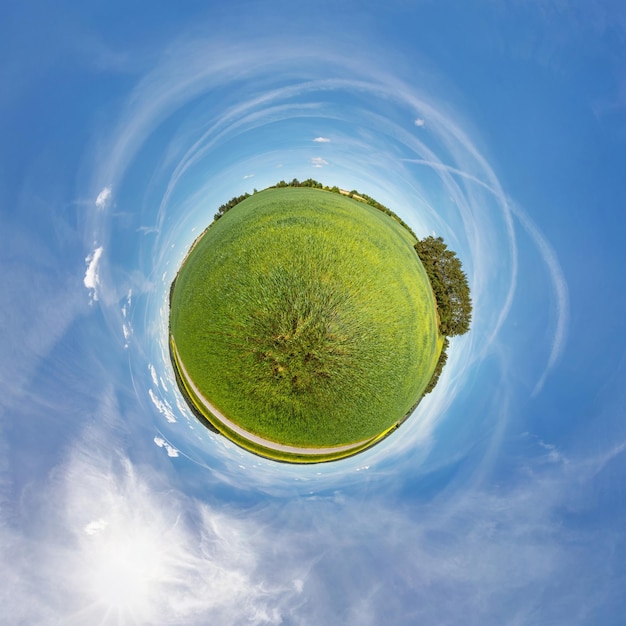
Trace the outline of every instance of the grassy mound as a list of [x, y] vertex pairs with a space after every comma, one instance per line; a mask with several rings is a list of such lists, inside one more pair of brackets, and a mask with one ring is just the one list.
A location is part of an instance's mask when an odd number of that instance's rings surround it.
[[335, 447], [374, 438], [401, 421], [421, 396], [432, 374], [440, 352], [433, 296], [430, 284], [413, 246], [415, 239], [389, 216], [352, 199], [318, 189], [284, 188], [258, 192], [229, 211], [200, 237], [179, 272], [171, 296], [170, 332], [179, 358], [194, 385], [211, 405], [245, 431], [273, 442], [305, 448]]

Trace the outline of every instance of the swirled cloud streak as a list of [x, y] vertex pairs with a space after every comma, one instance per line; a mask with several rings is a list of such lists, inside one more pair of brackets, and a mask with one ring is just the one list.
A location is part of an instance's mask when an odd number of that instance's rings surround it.
[[[624, 595], [624, 368], [624, 199], [626, 12], [612, 3], [583, 1], [574, 8], [551, 3], [323, 3], [304, 7], [272, 0], [260, 6], [240, 2], [185, 11], [163, 4], [126, 7], [115, 1], [99, 8], [66, 1], [54, 10], [37, 2], [11, 8], [2, 24], [1, 74], [8, 88], [0, 97], [0, 210], [2, 299], [0, 333], [0, 537], [3, 615], [7, 623], [50, 624], [620, 624], [626, 609]], [[198, 423], [178, 391], [168, 351], [169, 287], [191, 245], [224, 201], [280, 181], [309, 178], [372, 196], [399, 214], [419, 236], [440, 235], [461, 258], [473, 292], [473, 321], [470, 333], [453, 339], [441, 380], [398, 431], [370, 450], [339, 462], [299, 467], [253, 456]]]

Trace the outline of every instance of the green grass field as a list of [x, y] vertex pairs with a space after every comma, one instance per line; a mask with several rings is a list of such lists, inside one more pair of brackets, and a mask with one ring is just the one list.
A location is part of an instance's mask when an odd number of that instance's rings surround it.
[[311, 188], [286, 188], [261, 191], [234, 207], [203, 234], [180, 269], [171, 297], [170, 331], [184, 366], [203, 396], [232, 421], [249, 432], [278, 443], [302, 447], [332, 447], [374, 438], [398, 423], [421, 396], [433, 372], [440, 351], [432, 290], [413, 246], [414, 238], [390, 217], [373, 208], [337, 194]]

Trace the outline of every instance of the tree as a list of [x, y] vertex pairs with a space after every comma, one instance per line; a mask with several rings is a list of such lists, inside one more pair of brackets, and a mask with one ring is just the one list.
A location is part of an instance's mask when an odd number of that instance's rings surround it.
[[247, 192], [242, 195], [233, 198], [229, 201], [219, 207], [217, 212], [214, 216], [214, 220], [218, 220], [227, 212], [232, 208], [250, 196]]
[[430, 236], [417, 242], [414, 246], [428, 276], [436, 299], [439, 318], [439, 332], [446, 336], [464, 335], [469, 329], [471, 320], [472, 306], [469, 287], [466, 275], [463, 271], [461, 262], [453, 251], [449, 250], [441, 237], [435, 238]]

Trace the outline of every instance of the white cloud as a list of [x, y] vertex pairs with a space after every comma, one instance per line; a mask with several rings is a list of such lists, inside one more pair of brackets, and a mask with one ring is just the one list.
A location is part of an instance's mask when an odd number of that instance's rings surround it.
[[173, 446], [160, 437], [154, 437], [154, 441], [157, 446], [161, 448], [165, 448], [169, 457], [179, 457], [179, 451]]
[[320, 143], [327, 143], [331, 142], [330, 138], [328, 138], [320, 136], [312, 140], [315, 142]]
[[95, 520], [90, 522], [85, 526], [84, 531], [89, 535], [93, 535], [104, 530], [108, 525], [108, 520], [100, 518], [102, 519]]
[[422, 118], [417, 118], [414, 122], [415, 126], [420, 127], [420, 128], [425, 126], [425, 120]]
[[171, 407], [167, 401], [163, 401], [159, 399], [152, 389], [149, 389], [148, 392], [151, 399], [157, 410], [163, 414], [168, 422], [173, 423], [177, 421], [175, 417]]
[[95, 249], [92, 254], [88, 255], [85, 260], [87, 267], [84, 278], [84, 285], [90, 292], [91, 301], [97, 301], [99, 296], [100, 279], [99, 270], [99, 264], [103, 251], [103, 247], [101, 246]]
[[121, 310], [123, 317], [126, 318], [130, 307], [132, 302], [132, 289], [129, 289], [126, 301]]
[[100, 209], [106, 209], [110, 203], [112, 196], [112, 186], [105, 186], [102, 190], [98, 195], [95, 201], [96, 207]]
[[244, 175], [243, 178], [245, 180], [249, 179], [255, 176], [255, 174], [246, 174], [248, 175]]
[[156, 370], [153, 365], [149, 362], [148, 367], [154, 384], [156, 388], [157, 387], [159, 386], [159, 383], [157, 375]]
[[185, 404], [184, 400], [183, 402], [177, 394], [175, 398], [176, 404], [176, 405], [180, 413], [184, 415], [188, 415], [189, 413], [189, 407]]
[[311, 163], [317, 168], [322, 168], [323, 166], [328, 165], [328, 162], [324, 159], [320, 157], [315, 157], [311, 158]]

